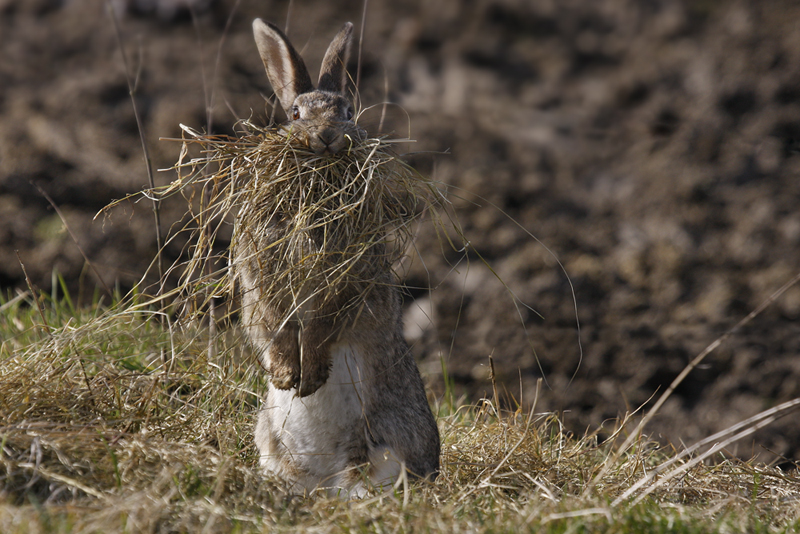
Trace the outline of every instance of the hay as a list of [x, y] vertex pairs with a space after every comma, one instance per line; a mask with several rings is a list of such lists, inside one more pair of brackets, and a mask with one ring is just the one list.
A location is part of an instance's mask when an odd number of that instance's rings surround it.
[[[188, 261], [174, 264], [167, 274], [180, 272], [179, 290], [186, 315], [195, 315], [211, 297], [232, 297], [236, 265], [256, 261], [261, 275], [258, 286], [265, 297], [301, 305], [300, 299], [319, 298], [322, 305], [345, 288], [356, 288], [355, 297], [349, 298], [345, 308], [357, 307], [375, 284], [386, 283], [386, 275], [402, 258], [411, 239], [413, 225], [425, 212], [433, 214], [446, 202], [436, 183], [423, 177], [394, 154], [393, 146], [402, 141], [383, 138], [352, 139], [350, 147], [335, 155], [316, 155], [300, 140], [275, 128], [260, 128], [248, 122], [241, 123], [248, 130], [237, 137], [204, 135], [182, 125], [185, 134], [180, 158], [175, 167], [179, 177], [167, 187], [145, 193], [163, 199], [180, 192], [189, 202], [188, 223], [169, 239], [189, 233]], [[220, 252], [214, 248], [222, 227], [235, 220], [229, 252]], [[200, 157], [187, 158], [192, 144], [201, 148]], [[248, 250], [247, 256], [233, 257], [236, 251]]]

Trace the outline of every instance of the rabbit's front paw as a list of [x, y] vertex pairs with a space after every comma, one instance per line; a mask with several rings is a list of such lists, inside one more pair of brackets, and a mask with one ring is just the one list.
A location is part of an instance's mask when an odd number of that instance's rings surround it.
[[299, 378], [299, 366], [277, 365], [273, 364], [270, 368], [271, 378], [270, 380], [275, 387], [282, 390], [287, 390], [296, 386]]
[[325, 384], [328, 378], [330, 371], [330, 349], [326, 347], [321, 349], [311, 350], [305, 349], [302, 364], [302, 371], [299, 384], [297, 389], [299, 397], [304, 397], [312, 394]]
[[276, 335], [273, 341], [269, 368], [268, 370], [271, 376], [270, 380], [276, 388], [284, 390], [290, 389], [296, 386], [300, 379], [300, 363], [299, 346], [297, 336], [297, 331], [287, 330], [283, 330]]

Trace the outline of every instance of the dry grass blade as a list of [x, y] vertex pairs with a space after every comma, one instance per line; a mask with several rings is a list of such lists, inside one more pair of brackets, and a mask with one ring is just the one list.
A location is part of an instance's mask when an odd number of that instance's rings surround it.
[[668, 472], [659, 479], [657, 483], [649, 487], [634, 500], [633, 505], [639, 502], [659, 487], [665, 485], [669, 480], [686, 472], [694, 466], [722, 450], [732, 443], [741, 439], [770, 424], [780, 417], [786, 416], [800, 407], [800, 399], [795, 399], [781, 404], [758, 414], [711, 436], [702, 440], [654, 469], [614, 500], [611, 506], [616, 506], [630, 498], [645, 485], [666, 471], [670, 467], [700, 449], [713, 443], [711, 448], [688, 462]]
[[663, 403], [668, 399], [678, 386], [702, 361], [733, 334], [761, 313], [783, 294], [800, 281], [800, 272], [773, 293], [757, 307], [730, 329], [709, 345], [690, 362], [674, 380], [638, 424], [636, 430], [632, 433], [606, 462], [604, 466], [591, 482], [585, 487], [584, 494], [588, 494], [596, 483], [603, 478], [619, 459], [640, 436], [645, 426], [658, 412]]

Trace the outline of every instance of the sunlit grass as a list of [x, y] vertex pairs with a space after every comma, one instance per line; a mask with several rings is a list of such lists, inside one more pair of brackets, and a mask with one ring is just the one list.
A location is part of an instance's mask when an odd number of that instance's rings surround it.
[[[261, 476], [252, 439], [252, 422], [266, 379], [235, 328], [222, 332], [211, 341], [217, 350], [208, 351], [209, 338], [202, 330], [180, 331], [164, 316], [119, 304], [74, 309], [67, 297], [40, 296], [37, 304], [28, 293], [16, 299], [3, 298], [0, 308], [0, 532], [257, 532], [276, 531], [431, 532], [568, 532], [791, 532], [800, 527], [800, 477], [797, 472], [715, 456], [670, 479], [667, 475], [691, 459], [680, 459], [662, 475], [616, 505], [613, 501], [679, 452], [642, 438], [613, 460], [627, 426], [614, 433], [618, 439], [600, 443], [595, 435], [573, 436], [562, 428], [557, 417], [528, 406], [513, 412], [499, 412], [487, 399], [473, 406], [430, 400], [437, 405], [442, 439], [442, 471], [434, 483], [400, 481], [395, 490], [350, 503], [319, 496], [290, 496], [278, 482]], [[635, 498], [655, 483], [655, 489], [635, 505]], [[616, 462], [597, 480], [606, 461]]]

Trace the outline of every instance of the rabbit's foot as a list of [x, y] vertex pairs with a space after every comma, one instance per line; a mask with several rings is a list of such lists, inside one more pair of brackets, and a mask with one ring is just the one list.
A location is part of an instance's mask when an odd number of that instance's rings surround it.
[[280, 332], [275, 336], [270, 356], [269, 372], [271, 376], [270, 380], [275, 387], [283, 390], [287, 390], [297, 386], [300, 379], [300, 361], [299, 344], [296, 330], [287, 329]]
[[287, 390], [296, 386], [299, 379], [299, 366], [289, 366], [283, 365], [281, 366], [275, 365], [270, 366], [271, 379], [270, 380], [275, 387], [282, 390]]
[[330, 349], [327, 347], [310, 350], [305, 346], [302, 361], [302, 370], [298, 387], [297, 388], [298, 396], [304, 397], [312, 394], [325, 384], [329, 376], [331, 362]]

